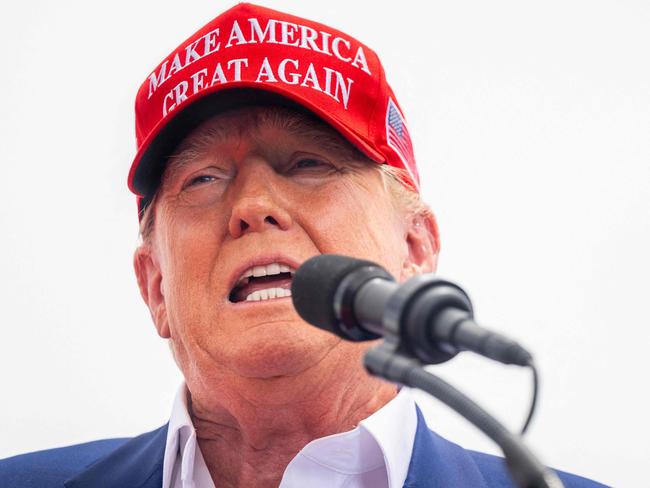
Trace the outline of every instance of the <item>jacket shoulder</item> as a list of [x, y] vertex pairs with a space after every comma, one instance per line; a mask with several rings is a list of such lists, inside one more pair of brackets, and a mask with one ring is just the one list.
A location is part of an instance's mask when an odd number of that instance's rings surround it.
[[23, 454], [0, 460], [0, 485], [4, 488], [31, 488], [62, 487], [65, 480], [71, 476], [119, 447], [129, 440], [128, 438], [115, 438], [94, 441], [86, 443]]
[[[469, 453], [489, 486], [515, 487], [509, 476], [506, 464], [504, 459], [500, 457], [484, 453], [468, 450]], [[583, 477], [557, 470], [554, 470], [558, 475], [566, 488], [606, 488], [606, 485], [594, 481]]]

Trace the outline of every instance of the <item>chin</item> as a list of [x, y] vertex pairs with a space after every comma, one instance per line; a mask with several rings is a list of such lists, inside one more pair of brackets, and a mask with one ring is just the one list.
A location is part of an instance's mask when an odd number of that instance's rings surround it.
[[289, 323], [275, 322], [257, 327], [244, 334], [233, 348], [229, 350], [230, 362], [233, 370], [242, 377], [265, 379], [284, 377], [294, 377], [320, 364], [332, 349], [339, 343], [340, 339], [332, 335], [301, 323]]

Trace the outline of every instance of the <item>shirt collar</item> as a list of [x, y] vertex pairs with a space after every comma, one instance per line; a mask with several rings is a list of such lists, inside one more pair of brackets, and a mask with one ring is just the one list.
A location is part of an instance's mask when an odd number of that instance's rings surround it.
[[285, 478], [294, 466], [299, 465], [299, 459], [303, 457], [328, 469], [342, 473], [357, 474], [373, 470], [385, 465], [389, 488], [401, 488], [407, 476], [417, 425], [417, 415], [414, 401], [408, 388], [402, 388], [396, 397], [379, 410], [364, 420], [353, 430], [316, 439], [307, 444], [290, 463], [285, 472]]
[[174, 488], [175, 470], [180, 470], [180, 479], [188, 481], [188, 485], [197, 480], [202, 480], [202, 484], [196, 486], [208, 486], [212, 485], [208, 470], [200, 450], [196, 437], [196, 433], [189, 412], [189, 405], [188, 401], [189, 395], [185, 382], [182, 382], [177, 392], [173, 405], [168, 427], [163, 465], [163, 488]]
[[390, 488], [401, 488], [407, 476], [418, 422], [416, 407], [410, 389], [402, 387], [396, 397], [382, 408], [366, 419], [361, 422], [361, 428], [367, 430], [372, 436], [381, 449], [385, 461]]

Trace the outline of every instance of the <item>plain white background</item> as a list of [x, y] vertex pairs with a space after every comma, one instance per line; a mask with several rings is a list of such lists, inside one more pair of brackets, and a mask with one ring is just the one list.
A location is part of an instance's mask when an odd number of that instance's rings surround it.
[[[650, 270], [650, 70], [648, 60], [650, 9], [647, 2], [559, 1], [432, 2], [268, 1], [263, 4], [324, 22], [359, 38], [378, 52], [409, 121], [423, 182], [423, 195], [438, 215], [443, 245], [439, 273], [464, 285], [473, 297], [477, 319], [516, 338], [533, 350], [542, 371], [541, 405], [527, 441], [546, 463], [618, 486], [640, 486], [646, 479], [649, 397], [646, 352], [650, 338], [647, 308]], [[104, 437], [134, 435], [165, 423], [180, 377], [164, 342], [156, 335], [136, 287], [130, 260], [138, 239], [135, 201], [126, 188], [126, 177], [134, 149], [132, 102], [137, 88], [164, 55], [233, 2], [156, 0], [136, 2], [3, 2], [0, 11], [0, 381], [0, 457]], [[513, 429], [523, 421], [530, 392], [528, 373], [471, 357], [460, 357], [433, 370], [469, 393]], [[465, 446], [494, 452], [494, 447], [470, 426], [438, 404], [422, 400], [431, 427]]]

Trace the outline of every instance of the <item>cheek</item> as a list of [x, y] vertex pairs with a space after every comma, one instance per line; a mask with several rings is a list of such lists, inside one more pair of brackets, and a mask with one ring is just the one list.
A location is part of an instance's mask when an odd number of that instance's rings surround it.
[[393, 274], [401, 272], [401, 264], [408, 254], [405, 236], [405, 226], [381, 188], [367, 189], [354, 182], [343, 182], [322, 192], [314, 192], [304, 196], [308, 203], [297, 207], [301, 209], [297, 215], [302, 226], [321, 253], [333, 253], [361, 257], [378, 263], [387, 268]]
[[216, 297], [212, 288], [214, 268], [220, 241], [219, 225], [214, 222], [193, 220], [187, 223], [176, 220], [170, 221], [165, 230], [161, 235], [160, 245], [164, 250], [161, 262], [165, 294], [165, 301], [172, 334], [178, 333], [180, 327], [208, 328], [210, 324], [203, 324], [199, 312], [213, 309], [216, 305]]
[[221, 213], [201, 211], [201, 212], [184, 209], [168, 221], [166, 226], [163, 244], [167, 258], [163, 264], [164, 271], [178, 283], [192, 283], [201, 276], [208, 275], [213, 267], [215, 256], [223, 240], [223, 236], [226, 225]]

